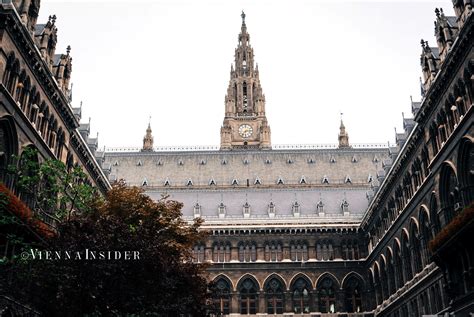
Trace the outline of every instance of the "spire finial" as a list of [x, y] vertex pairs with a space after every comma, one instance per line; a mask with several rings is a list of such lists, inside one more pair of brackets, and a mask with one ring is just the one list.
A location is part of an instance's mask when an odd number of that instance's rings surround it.
[[51, 21], [54, 26], [55, 23], [57, 18], [55, 14], [51, 17]]
[[243, 10], [242, 11], [241, 15], [242, 21], [242, 25], [245, 25], [245, 18], [246, 16]]
[[435, 10], [436, 17], [439, 18], [440, 16], [440, 11], [437, 7]]
[[69, 55], [71, 50], [71, 46], [69, 45], [68, 45], [66, 50], [67, 54], [68, 55]]
[[148, 126], [150, 129], [151, 125], [151, 114], [149, 117], [149, 122]]

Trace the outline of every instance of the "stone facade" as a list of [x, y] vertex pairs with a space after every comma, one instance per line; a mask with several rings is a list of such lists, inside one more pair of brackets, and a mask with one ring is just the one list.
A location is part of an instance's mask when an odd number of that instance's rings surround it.
[[472, 243], [465, 243], [472, 232], [472, 216], [466, 226], [462, 226], [456, 239], [430, 249], [429, 244], [440, 240], [441, 231], [450, 228], [453, 219], [464, 217], [473, 201], [473, 123], [472, 114], [473, 92], [473, 17], [471, 4], [454, 1], [456, 17], [446, 17], [442, 10], [436, 9], [435, 33], [438, 47], [433, 48], [422, 40], [422, 102], [412, 102], [413, 118], [403, 118], [404, 132], [396, 134], [396, 146], [369, 147], [350, 144], [348, 134], [342, 121], [337, 145], [325, 148], [298, 146], [284, 149], [270, 144], [270, 132], [264, 111], [265, 101], [254, 62], [244, 15], [225, 103], [225, 113], [220, 149], [156, 149], [150, 152], [110, 151], [104, 153], [104, 165], [109, 166], [110, 180], [123, 179], [130, 185], [142, 186], [151, 197], [158, 199], [164, 196], [183, 202], [183, 216], [189, 220], [199, 216], [205, 219], [204, 228], [210, 231], [209, 239], [198, 244], [193, 250], [195, 262], [210, 262], [209, 278], [216, 283], [216, 313], [226, 315], [305, 314], [313, 316], [414, 316], [451, 313], [457, 316], [465, 316], [474, 311]]
[[[40, 1], [17, 1], [0, 3], [0, 80], [0, 180], [21, 197], [15, 186], [15, 179], [7, 173], [7, 167], [15, 162], [13, 157], [20, 157], [26, 148], [32, 148], [38, 151], [38, 161], [54, 158], [63, 161], [68, 167], [81, 166], [88, 177], [85, 181], [95, 186], [105, 193], [110, 187], [107, 177], [94, 157], [97, 139], [89, 138], [88, 125], [84, 126], [79, 124], [81, 108], [72, 108], [71, 103], [70, 81], [72, 69], [72, 59], [69, 46], [65, 54], [56, 54], [55, 50], [57, 39], [56, 17], [51, 15], [45, 24], [36, 24]], [[55, 221], [53, 216], [43, 214], [44, 221], [51, 224]]]

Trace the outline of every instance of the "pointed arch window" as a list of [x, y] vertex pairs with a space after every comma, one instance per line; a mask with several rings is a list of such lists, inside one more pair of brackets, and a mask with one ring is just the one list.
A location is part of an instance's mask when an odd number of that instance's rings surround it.
[[283, 314], [284, 304], [284, 288], [281, 282], [277, 278], [273, 278], [266, 284], [265, 289], [267, 308], [267, 314]]
[[320, 284], [318, 296], [319, 302], [319, 311], [322, 313], [336, 313], [335, 290], [334, 284], [331, 279], [326, 277], [322, 280]]
[[202, 244], [197, 244], [199, 245], [195, 245], [193, 249], [193, 262], [198, 263], [202, 263], [204, 262], [205, 250], [205, 246]]
[[310, 313], [310, 286], [308, 282], [302, 278], [299, 278], [294, 284], [292, 291], [293, 311], [295, 313]]
[[230, 285], [225, 279], [221, 278], [215, 283], [216, 287], [214, 295], [214, 301], [218, 314], [217, 313], [218, 316], [227, 315], [230, 313], [231, 293], [231, 289]]
[[248, 103], [247, 86], [247, 83], [245, 82], [243, 82], [243, 87], [242, 85], [243, 91], [243, 104], [244, 112], [246, 112], [247, 111]]
[[258, 293], [257, 295], [258, 288], [255, 282], [248, 278], [242, 282], [239, 288], [240, 298], [240, 314], [257, 314]]
[[266, 244], [265, 247], [265, 261], [275, 262], [283, 260], [282, 259], [282, 248], [281, 243], [273, 241], [271, 242]]
[[360, 281], [352, 275], [347, 282], [344, 290], [345, 298], [345, 307], [347, 312], [352, 313], [358, 313], [362, 311], [362, 307], [361, 290]]

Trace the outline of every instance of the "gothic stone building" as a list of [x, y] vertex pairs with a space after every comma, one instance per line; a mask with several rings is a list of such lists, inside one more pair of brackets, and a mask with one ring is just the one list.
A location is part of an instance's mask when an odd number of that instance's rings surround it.
[[[22, 166], [22, 157], [26, 149], [34, 149], [38, 152], [36, 159], [40, 162], [49, 159], [58, 159], [65, 163], [67, 167], [81, 166], [87, 175], [84, 181], [96, 187], [104, 194], [110, 187], [108, 179], [95, 159], [94, 154], [97, 144], [97, 139], [88, 137], [88, 125], [80, 125], [81, 108], [72, 108], [71, 101], [70, 81], [72, 69], [72, 60], [69, 46], [66, 53], [57, 54], [55, 50], [57, 38], [56, 16], [51, 16], [45, 24], [36, 24], [40, 5], [40, 0], [16, 0], [0, 2], [0, 180], [3, 189], [18, 197], [46, 224], [54, 227], [58, 220], [53, 215], [41, 212], [34, 207], [34, 199], [18, 190], [15, 177], [6, 170], [10, 164], [17, 164], [20, 170]], [[0, 233], [0, 248], [3, 254], [9, 254], [8, 246], [3, 239], [5, 232]], [[0, 310], [2, 302], [6, 298], [0, 297]]]
[[404, 118], [404, 132], [396, 134], [396, 146], [351, 145], [341, 120], [338, 146], [329, 147], [307, 146], [272, 146], [270, 126], [266, 118], [266, 105], [244, 14], [225, 100], [225, 114], [221, 130], [221, 148], [154, 148], [150, 125], [140, 151], [109, 150], [103, 153], [103, 165], [108, 171], [111, 180], [123, 179], [130, 185], [142, 186], [152, 198], [158, 199], [165, 195], [184, 204], [183, 213], [186, 220], [203, 217], [211, 236], [193, 249], [195, 262], [210, 262], [209, 278], [216, 282], [215, 302], [218, 314], [241, 315], [381, 316], [411, 316], [452, 314], [465, 317], [474, 310], [473, 193], [474, 175], [473, 121], [474, 81], [474, 19], [470, 0], [453, 0], [455, 16], [446, 16], [442, 10], [436, 9], [435, 31], [437, 46], [431, 47], [422, 40], [421, 66], [423, 74], [421, 102], [412, 102], [413, 118]]

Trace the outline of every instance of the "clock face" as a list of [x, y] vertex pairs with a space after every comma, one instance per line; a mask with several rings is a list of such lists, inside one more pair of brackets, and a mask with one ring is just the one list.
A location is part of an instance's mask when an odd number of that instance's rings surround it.
[[247, 124], [243, 124], [242, 126], [241, 124], [238, 130], [240, 136], [244, 138], [247, 138], [251, 136], [253, 132], [253, 130], [251, 126]]

